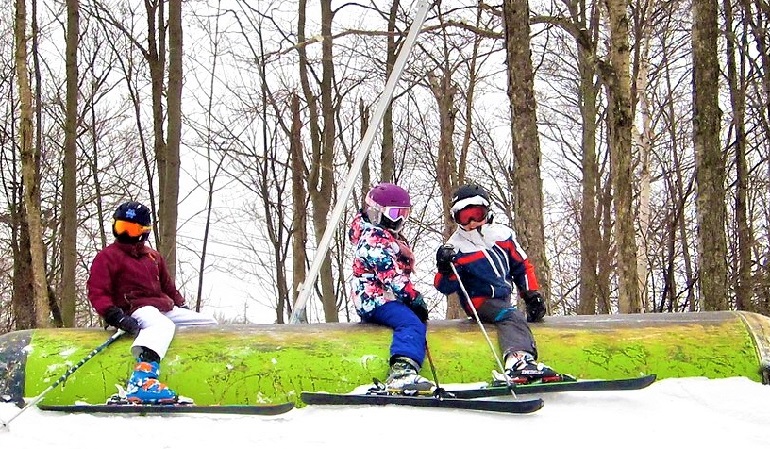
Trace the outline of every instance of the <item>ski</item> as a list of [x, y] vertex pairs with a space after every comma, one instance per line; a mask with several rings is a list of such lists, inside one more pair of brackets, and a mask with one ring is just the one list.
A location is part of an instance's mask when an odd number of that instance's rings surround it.
[[426, 396], [409, 396], [393, 394], [339, 394], [320, 392], [301, 392], [301, 399], [305, 404], [312, 405], [400, 405], [418, 407], [445, 408], [455, 409], [485, 411], [521, 414], [534, 412], [543, 407], [543, 401], [539, 399], [515, 400], [511, 401], [489, 400], [471, 400], [448, 397]]
[[218, 414], [265, 415], [276, 415], [288, 412], [294, 408], [294, 404], [290, 402], [278, 404], [252, 405], [216, 405], [206, 406], [185, 404], [181, 405], [145, 405], [123, 404], [65, 405], [38, 405], [39, 410], [70, 413], [106, 413], [152, 415], [159, 414], [186, 414], [195, 413]]
[[515, 385], [511, 388], [507, 386], [488, 386], [475, 389], [449, 391], [448, 393], [459, 399], [468, 399], [489, 397], [510, 395], [511, 390], [516, 394], [536, 394], [556, 392], [579, 391], [602, 391], [625, 390], [636, 390], [645, 388], [653, 383], [656, 379], [656, 374], [632, 378], [603, 380], [605, 379], [593, 379], [525, 384]]

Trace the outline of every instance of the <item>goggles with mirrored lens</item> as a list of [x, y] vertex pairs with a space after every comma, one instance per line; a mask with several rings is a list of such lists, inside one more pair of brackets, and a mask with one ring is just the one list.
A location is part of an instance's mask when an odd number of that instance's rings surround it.
[[488, 210], [487, 206], [476, 205], [463, 208], [455, 214], [455, 221], [459, 224], [464, 226], [469, 224], [473, 221], [474, 222], [482, 222], [487, 218]]
[[116, 234], [121, 234], [125, 233], [130, 237], [139, 237], [146, 233], [150, 232], [152, 230], [152, 226], [144, 226], [140, 224], [127, 221], [123, 220], [116, 220], [114, 224]]
[[385, 207], [381, 209], [381, 210], [384, 215], [392, 221], [397, 221], [400, 219], [406, 220], [410, 213], [411, 208], [407, 207]]

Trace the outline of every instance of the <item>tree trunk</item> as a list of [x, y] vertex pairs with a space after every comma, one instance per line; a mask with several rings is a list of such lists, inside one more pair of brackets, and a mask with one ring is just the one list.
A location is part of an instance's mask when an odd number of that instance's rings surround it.
[[[334, 143], [336, 135], [334, 118], [335, 114], [335, 108], [333, 102], [333, 93], [334, 67], [332, 47], [332, 26], [333, 12], [331, 6], [331, 0], [321, 0], [321, 33], [324, 38], [322, 44], [321, 108], [323, 119], [322, 146], [320, 158], [320, 179], [319, 190], [310, 194], [313, 201], [313, 219], [316, 236], [316, 242], [320, 243], [326, 230], [334, 186]], [[337, 303], [333, 281], [333, 276], [330, 257], [325, 257], [319, 272], [325, 321], [329, 323], [339, 321]]]
[[[599, 171], [596, 150], [597, 110], [597, 99], [599, 91], [595, 81], [596, 73], [595, 65], [592, 61], [596, 58], [595, 48], [587, 48], [578, 39], [578, 71], [580, 78], [579, 102], [582, 122], [582, 137], [581, 144], [582, 154], [581, 165], [583, 178], [581, 186], [582, 190], [579, 229], [580, 254], [578, 314], [591, 315], [596, 314], [599, 291], [598, 278], [598, 263], [601, 246], [600, 219], [597, 211], [600, 189]], [[597, 25], [598, 14], [594, 6], [590, 22], [592, 31]], [[586, 6], [582, 1], [580, 22], [584, 27], [588, 20], [585, 16]]]
[[40, 148], [35, 148], [32, 141], [34, 133], [32, 95], [27, 62], [27, 28], [25, 0], [16, 0], [16, 14], [14, 26], [16, 75], [20, 101], [19, 144], [21, 155], [24, 218], [29, 231], [29, 250], [31, 266], [31, 276], [32, 290], [28, 293], [35, 310], [34, 327], [50, 327], [50, 313], [45, 265], [45, 258], [42, 234], [40, 187]]
[[[291, 99], [292, 122], [290, 147], [292, 174], [292, 260], [292, 304], [295, 304], [306, 276], [307, 244], [307, 193], [305, 189], [305, 181], [306, 169], [303, 162], [302, 149], [302, 119], [300, 113], [300, 104], [298, 95], [294, 94]], [[277, 323], [283, 323], [283, 314], [276, 311]], [[307, 322], [306, 309], [301, 314], [300, 322]], [[293, 310], [289, 310], [289, 314], [293, 314]]]
[[[313, 198], [318, 187], [319, 181], [321, 146], [321, 139], [320, 120], [318, 114], [318, 100], [310, 84], [309, 63], [304, 45], [299, 45], [297, 49], [299, 62], [298, 70], [304, 98], [307, 103], [309, 133], [311, 146], [311, 155], [306, 176], [307, 188], [307, 195], [314, 209], [317, 201]], [[298, 42], [306, 42], [305, 31], [307, 0], [299, 0], [298, 7], [298, 19], [297, 38]], [[298, 278], [299, 273], [295, 273], [294, 282], [300, 284], [305, 282], [305, 276]], [[307, 303], [305, 308], [302, 312], [301, 322], [307, 322]], [[309, 208], [300, 212], [308, 216]]]
[[[334, 77], [334, 67], [332, 57], [331, 25], [333, 17], [330, 0], [321, 0], [321, 33], [323, 37], [322, 48], [322, 70], [320, 90], [321, 98], [320, 104], [321, 116], [318, 115], [319, 103], [310, 85], [308, 70], [309, 64], [303, 45], [298, 47], [300, 80], [305, 98], [308, 103], [309, 119], [312, 153], [307, 181], [308, 193], [312, 206], [312, 220], [316, 243], [320, 243], [325, 232], [332, 199], [334, 180], [333, 164], [335, 131], [334, 116], [335, 112], [332, 97], [332, 81]], [[326, 322], [338, 322], [337, 300], [335, 296], [330, 257], [325, 257], [319, 272], [319, 280], [321, 284], [321, 300]], [[306, 17], [306, 0], [299, 0], [298, 41], [305, 42], [304, 30]], [[323, 129], [321, 126], [321, 117], [323, 120]]]
[[647, 93], [647, 80], [649, 72], [646, 38], [642, 44], [645, 48], [639, 63], [639, 71], [637, 77], [638, 96], [640, 105], [640, 111], [642, 128], [636, 136], [639, 155], [639, 194], [638, 221], [640, 231], [637, 258], [637, 270], [638, 288], [641, 304], [641, 310], [649, 310], [648, 304], [649, 300], [647, 285], [648, 270], [647, 265], [647, 256], [650, 251], [648, 238], [651, 233], [650, 227], [651, 205], [651, 177], [649, 161], [652, 150], [652, 120]]
[[638, 287], [636, 249], [632, 196], [631, 141], [632, 117], [630, 75], [629, 27], [626, 2], [622, 0], [606, 0], [610, 24], [610, 43], [609, 58], [610, 70], [606, 79], [609, 101], [609, 125], [612, 187], [615, 216], [615, 236], [617, 255], [618, 285], [618, 310], [622, 313], [637, 313], [641, 311], [641, 304]]
[[[368, 164], [369, 158], [367, 156], [367, 163], [362, 164], [361, 173], [361, 188], [360, 197], [362, 201], [359, 203], [363, 204], [363, 199], [366, 195], [372, 184], [371, 179], [371, 172]], [[364, 103], [364, 99], [359, 99], [359, 107], [358, 107], [360, 119], [360, 138], [362, 141], [370, 122], [370, 112], [368, 107]]]
[[[151, 81], [152, 114], [155, 161], [158, 169], [158, 189], [159, 195], [156, 208], [156, 200], [153, 195], [149, 195], [151, 203], [151, 210], [158, 214], [154, 231], [157, 248], [167, 258], [167, 249], [163, 240], [164, 224], [159, 223], [166, 221], [165, 213], [166, 207], [164, 193], [166, 189], [165, 185], [168, 160], [168, 149], [165, 141], [163, 96], [164, 92], [165, 52], [165, 23], [164, 2], [153, 3], [145, 2], [148, 23], [147, 36], [148, 43], [145, 55], [149, 69]], [[148, 185], [152, 187], [153, 181], [150, 177], [151, 172], [150, 167], [146, 167], [148, 175]], [[170, 275], [175, 276], [175, 267], [169, 266]]]
[[541, 155], [537, 125], [536, 102], [534, 92], [534, 74], [530, 51], [530, 40], [529, 9], [527, 0], [504, 0], [503, 9], [507, 62], [508, 88], [512, 119], [511, 133], [515, 138], [513, 148], [514, 171], [513, 175], [514, 209], [516, 213], [515, 228], [519, 240], [525, 249], [537, 272], [541, 291], [548, 300], [550, 296], [550, 277], [545, 253], [542, 180], [540, 169]]
[[612, 312], [611, 296], [612, 292], [611, 281], [612, 270], [613, 250], [617, 251], [612, 245], [612, 195], [611, 182], [607, 182], [600, 190], [601, 193], [600, 198], [598, 215], [602, 216], [602, 233], [601, 244], [598, 263], [598, 279], [597, 283], [598, 291], [598, 299], [599, 303], [597, 312], [600, 314], [608, 314]]
[[[436, 178], [442, 193], [442, 202], [444, 217], [442, 235], [445, 242], [455, 230], [455, 225], [450, 212], [451, 206], [450, 197], [453, 190], [458, 186], [457, 173], [457, 164], [453, 139], [455, 127], [455, 118], [457, 111], [453, 101], [458, 90], [452, 79], [448, 64], [444, 64], [440, 76], [429, 75], [429, 82], [431, 90], [437, 103], [439, 116], [439, 131], [438, 156], [436, 160]], [[465, 314], [460, 307], [459, 301], [455, 295], [448, 295], [445, 319], [454, 319], [459, 318]]]
[[736, 60], [737, 44], [735, 40], [732, 5], [730, 0], [724, 0], [725, 21], [727, 46], [726, 51], [728, 82], [735, 140], [735, 164], [736, 174], [735, 217], [738, 241], [737, 246], [737, 276], [734, 283], [735, 295], [735, 309], [752, 311], [752, 293], [753, 289], [751, 249], [753, 245], [753, 233], [747, 216], [748, 180], [748, 172], [746, 156], [745, 95], [746, 97], [745, 76], [742, 64], [739, 72]]
[[178, 216], [179, 177], [180, 169], [181, 111], [182, 84], [183, 80], [182, 56], [183, 52], [182, 0], [170, 0], [168, 20], [169, 52], [167, 105], [168, 127], [168, 134], [166, 150], [166, 162], [164, 172], [159, 171], [159, 177], [164, 178], [164, 187], [160, 192], [163, 206], [159, 212], [159, 220], [161, 239], [160, 251], [166, 260], [170, 275], [175, 278], [176, 270], [176, 231]]
[[76, 297], [77, 233], [77, 150], [78, 88], [78, 76], [77, 49], [79, 41], [79, 0], [67, 0], [66, 68], [66, 102], [64, 134], [65, 138], [64, 147], [64, 156], [62, 172], [61, 243], [61, 263], [62, 269], [60, 291], [60, 308], [63, 327], [74, 327]]
[[[393, 111], [392, 102], [389, 102], [383, 114], [382, 127], [381, 170], [380, 181], [385, 182], [395, 182], [395, 165], [394, 148], [393, 125]], [[385, 80], [388, 80], [393, 70], [397, 54], [397, 48], [395, 36], [397, 13], [400, 4], [400, 0], [393, 0], [391, 6], [388, 18], [388, 29]], [[363, 186], [367, 188], [371, 186], [367, 185]]]
[[28, 227], [20, 203], [12, 206], [11, 216], [12, 223], [13, 282], [12, 303], [13, 314], [16, 330], [36, 328], [36, 311], [37, 305], [29, 293], [34, 291], [32, 267], [32, 260], [30, 252], [29, 235]]
[[696, 161], [698, 237], [700, 291], [704, 310], [725, 310], [728, 302], [725, 221], [726, 217], [724, 188], [725, 176], [725, 164], [719, 137], [721, 112], [718, 103], [720, 73], [717, 47], [718, 33], [717, 5], [716, 0], [693, 0], [692, 42], [693, 54], [693, 140]]

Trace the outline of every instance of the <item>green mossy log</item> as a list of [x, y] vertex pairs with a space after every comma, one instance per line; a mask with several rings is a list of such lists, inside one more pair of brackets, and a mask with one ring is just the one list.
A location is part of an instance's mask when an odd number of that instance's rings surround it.
[[[161, 366], [161, 379], [180, 394], [194, 398], [197, 404], [258, 404], [291, 401], [298, 403], [300, 391], [347, 392], [362, 384], [370, 384], [373, 378], [383, 379], [387, 376], [391, 330], [379, 326], [348, 323], [300, 325], [238, 325], [180, 328]], [[619, 378], [655, 373], [659, 378], [701, 376], [712, 378], [742, 376], [761, 381], [763, 361], [769, 360], [770, 318], [745, 312], [710, 312], [703, 313], [614, 315], [547, 317], [545, 323], [532, 324], [541, 360], [559, 371], [583, 378]], [[100, 329], [37, 329], [0, 335], [0, 397], [13, 401], [36, 396], [112, 334]], [[440, 384], [487, 381], [498, 366], [478, 325], [467, 320], [429, 321], [428, 345]], [[86, 363], [43, 399], [45, 404], [100, 403], [116, 391], [115, 385], [124, 385], [134, 363], [129, 353], [131, 338], [123, 337]], [[498, 355], [495, 326], [485, 326]], [[427, 358], [422, 374], [433, 379]]]

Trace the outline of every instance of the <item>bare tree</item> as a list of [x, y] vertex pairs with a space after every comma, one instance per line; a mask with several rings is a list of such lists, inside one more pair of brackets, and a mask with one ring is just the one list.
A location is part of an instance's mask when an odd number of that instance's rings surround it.
[[[306, 275], [306, 268], [307, 222], [307, 197], [304, 185], [305, 176], [307, 171], [303, 161], [302, 153], [300, 105], [299, 96], [295, 94], [291, 96], [292, 127], [290, 137], [290, 143], [292, 191], [292, 275], [292, 302], [288, 307], [289, 314], [294, 313], [290, 306], [295, 303]], [[302, 310], [302, 321], [307, 321], [306, 310]]]
[[[444, 220], [444, 224], [442, 233], [444, 240], [448, 239], [454, 230], [454, 222], [450, 212], [451, 204], [451, 194], [460, 183], [457, 172], [458, 168], [453, 137], [455, 126], [455, 118], [458, 112], [455, 103], [455, 97], [458, 93], [459, 89], [452, 79], [452, 73], [456, 67], [450, 64], [450, 57], [447, 53], [437, 68], [438, 75], [429, 74], [428, 81], [432, 92], [437, 104], [439, 117], [439, 138], [436, 162], [436, 177], [442, 193], [441, 197]], [[446, 319], [452, 319], [459, 318], [463, 313], [458, 302], [453, 294], [448, 298], [447, 305]], [[446, 52], [446, 43], [443, 48]]]
[[609, 100], [609, 119], [610, 149], [612, 164], [612, 173], [613, 198], [615, 217], [615, 236], [618, 258], [619, 311], [623, 313], [637, 313], [641, 311], [636, 264], [636, 249], [632, 195], [631, 144], [632, 106], [631, 102], [629, 36], [627, 6], [623, 0], [606, 0], [610, 25], [609, 73], [605, 74]]
[[35, 316], [33, 327], [50, 327], [50, 308], [48, 302], [48, 294], [45, 265], [45, 251], [43, 246], [40, 201], [40, 148], [32, 144], [34, 135], [32, 93], [28, 72], [27, 57], [27, 13], [25, 0], [16, 0], [15, 28], [14, 33], [16, 44], [15, 50], [16, 76], [20, 101], [19, 143], [21, 154], [24, 219], [28, 230], [32, 293], [31, 298]]
[[749, 176], [747, 162], [747, 139], [745, 121], [745, 112], [746, 108], [745, 99], [746, 85], [745, 70], [741, 58], [736, 62], [739, 44], [735, 31], [733, 4], [730, 0], [724, 0], [725, 26], [727, 30], [726, 38], [727, 84], [729, 91], [732, 114], [731, 127], [734, 134], [735, 168], [735, 185], [736, 189], [735, 200], [735, 225], [737, 237], [736, 251], [737, 255], [737, 275], [734, 282], [735, 300], [735, 307], [739, 310], [751, 310], [753, 285], [752, 270], [752, 254], [753, 238], [748, 215], [748, 186]]
[[61, 263], [62, 267], [60, 293], [60, 306], [62, 322], [65, 327], [73, 327], [75, 323], [77, 247], [77, 144], [78, 108], [78, 87], [79, 83], [78, 66], [78, 47], [80, 36], [80, 21], [79, 0], [67, 0], [66, 66], [66, 96], [64, 158], [62, 172], [61, 253]]
[[[310, 120], [311, 149], [312, 153], [307, 181], [308, 191], [311, 204], [313, 229], [317, 243], [321, 241], [326, 229], [334, 176], [333, 167], [335, 134], [334, 109], [332, 94], [332, 82], [334, 75], [331, 28], [333, 17], [330, 0], [321, 0], [321, 36], [323, 37], [321, 54], [321, 78], [319, 87], [320, 95], [313, 92], [310, 84], [309, 65], [306, 52], [303, 46], [297, 48], [300, 60], [299, 71], [304, 98], [308, 105]], [[339, 322], [336, 304], [330, 259], [326, 257], [320, 268], [319, 276], [325, 322]], [[297, 37], [300, 42], [305, 42], [306, 0], [300, 0], [299, 4]]]
[[[567, 0], [545, 4], [511, 0], [494, 5], [445, 1], [432, 7], [383, 122], [380, 156], [369, 160], [343, 221], [357, 209], [372, 180], [392, 180], [407, 185], [416, 202], [408, 230], [419, 262], [415, 277], [430, 301], [445, 301], [431, 290], [435, 248], [452, 228], [447, 197], [458, 184], [472, 180], [490, 188], [499, 220], [513, 222], [534, 260], [536, 250], [525, 226], [541, 218], [545, 234], [567, 230], [569, 237], [549, 239], [542, 253], [550, 268], [550, 279], [541, 273], [552, 314], [589, 313], [642, 310], [661, 312], [724, 308], [770, 311], [770, 149], [770, 82], [766, 32], [770, 11], [761, 0], [722, 0], [724, 15], [709, 18], [718, 45], [694, 71], [709, 82], [693, 96], [693, 44], [705, 27], [692, 25], [689, 4], [678, 2]], [[110, 0], [68, 0], [41, 11], [39, 31], [33, 7], [28, 60], [33, 151], [40, 151], [38, 172], [40, 233], [31, 232], [27, 218], [26, 174], [22, 175], [21, 112], [12, 28], [16, 3], [1, 6], [0, 63], [0, 94], [6, 101], [0, 131], [1, 193], [9, 211], [0, 218], [9, 266], [0, 267], [0, 294], [8, 291], [14, 300], [0, 299], [0, 326], [33, 327], [31, 240], [41, 236], [45, 274], [53, 323], [63, 322], [94, 323], [82, 285], [92, 253], [109, 240], [109, 210], [127, 198], [148, 199], [157, 216], [156, 242], [174, 247], [180, 276], [198, 280], [198, 303], [218, 265], [249, 276], [248, 301], [268, 307], [270, 321], [282, 322], [307, 269], [308, 255], [322, 234], [343, 173], [369, 124], [369, 106], [393, 68], [408, 10], [403, 3], [260, 2], [196, 3], [194, 8], [154, 0], [135, 4]], [[356, 319], [344, 289], [350, 258], [343, 226], [338, 228], [315, 291], [323, 303], [307, 312]], [[203, 239], [166, 235], [177, 227], [163, 210], [185, 204], [204, 191], [207, 207], [178, 209], [184, 231], [206, 219]], [[724, 272], [704, 264], [707, 224], [724, 230]], [[55, 38], [74, 22], [64, 14], [77, 3], [80, 13], [78, 45]], [[729, 100], [724, 122], [703, 112], [705, 94]], [[219, 15], [244, 22], [240, 34], [213, 26]], [[707, 296], [703, 281], [723, 283], [723, 293]], [[521, 183], [543, 192], [526, 201]], [[703, 207], [721, 204], [723, 210], [708, 219]], [[191, 188], [170, 179], [181, 174], [195, 181]], [[197, 156], [175, 163], [180, 148]], [[219, 240], [222, 234], [243, 236], [245, 241]], [[724, 304], [705, 306], [709, 297], [724, 298]], [[234, 184], [248, 195], [227, 195]], [[508, 92], [512, 108], [498, 107]], [[190, 17], [199, 19], [193, 32], [186, 27]], [[635, 307], [626, 290], [640, 294]], [[184, 63], [187, 88], [179, 87]], [[217, 249], [236, 246], [237, 256]], [[74, 264], [68, 245], [76, 240]], [[506, 54], [515, 37], [516, 53]], [[449, 300], [446, 317], [455, 316]], [[75, 292], [65, 284], [75, 278]], [[262, 284], [267, 294], [250, 288]]]
[[[382, 123], [381, 171], [380, 177], [380, 181], [387, 182], [391, 182], [396, 181], [394, 177], [395, 169], [393, 125], [393, 104], [391, 102], [384, 112]], [[400, 4], [400, 0], [393, 0], [387, 18], [387, 28], [388, 34], [387, 39], [385, 73], [385, 79], [389, 78], [393, 70], [397, 54], [396, 29], [399, 8]]]
[[[160, 195], [158, 215], [158, 222], [160, 229], [159, 251], [163, 254], [167, 262], [171, 276], [174, 277], [176, 272], [176, 240], [178, 213], [179, 181], [180, 167], [180, 147], [182, 123], [181, 118], [181, 104], [183, 80], [182, 65], [183, 47], [182, 0], [169, 0], [168, 31], [169, 44], [168, 49], [169, 60], [168, 69], [167, 108], [168, 132], [167, 144], [164, 149], [165, 156], [163, 165], [159, 165], [159, 175]], [[158, 17], [162, 21], [162, 14]]]
[[634, 38], [632, 53], [632, 74], [633, 80], [631, 88], [632, 116], [639, 116], [641, 127], [632, 126], [632, 134], [638, 153], [637, 159], [638, 189], [639, 193], [638, 198], [637, 221], [639, 230], [636, 257], [638, 290], [640, 297], [640, 310], [649, 310], [649, 291], [647, 282], [649, 271], [648, 257], [652, 251], [650, 245], [652, 213], [652, 176], [650, 162], [652, 148], [655, 142], [652, 127], [653, 119], [649, 101], [648, 86], [650, 67], [650, 41], [652, 37], [649, 31], [649, 16], [656, 13], [651, 7], [651, 2], [644, 0], [632, 8], [631, 18], [633, 25], [632, 29]]
[[530, 43], [529, 6], [527, 0], [506, 0], [503, 4], [506, 52], [507, 56], [508, 93], [511, 109], [513, 145], [513, 190], [515, 218], [514, 222], [517, 236], [526, 250], [536, 269], [540, 283], [540, 287], [546, 298], [550, 297], [550, 276], [545, 253], [543, 207], [543, 186], [540, 167], [541, 159], [534, 88], [534, 72], [530, 54]]
[[719, 89], [719, 67], [717, 49], [718, 26], [717, 21], [717, 0], [694, 0], [692, 12], [693, 16], [692, 37], [693, 59], [693, 141], [696, 157], [698, 236], [699, 280], [703, 306], [704, 310], [722, 310], [726, 308], [728, 299], [725, 224], [725, 196], [724, 192], [725, 170], [724, 158], [719, 138], [720, 122], [720, 111], [718, 103]]

